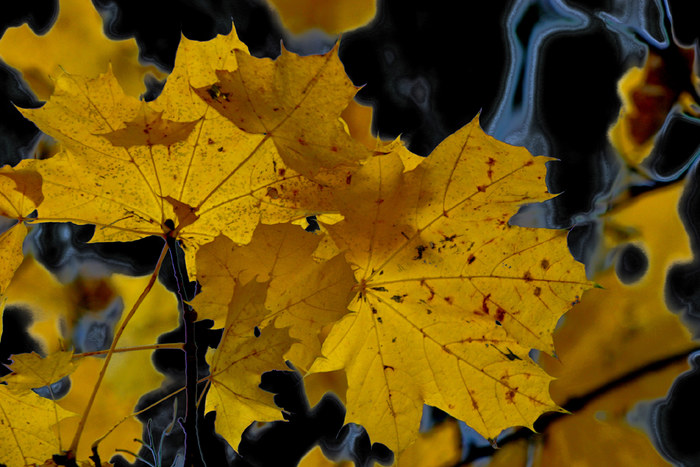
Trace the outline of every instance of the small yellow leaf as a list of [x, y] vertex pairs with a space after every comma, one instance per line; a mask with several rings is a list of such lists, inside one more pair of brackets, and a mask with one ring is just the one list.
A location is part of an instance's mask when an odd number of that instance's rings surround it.
[[280, 410], [273, 402], [273, 395], [259, 388], [261, 374], [266, 371], [277, 370], [287, 370], [282, 356], [286, 353], [293, 342], [289, 337], [287, 331], [269, 326], [259, 330], [256, 338], [255, 327], [265, 313], [264, 305], [266, 284], [252, 281], [245, 285], [236, 287], [230, 306], [221, 342], [216, 350], [212, 351], [210, 380], [211, 384], [206, 401], [206, 411], [216, 410], [216, 431], [226, 439], [233, 447], [237, 448], [244, 430], [254, 421], [267, 421], [280, 420], [282, 416]]
[[41, 387], [50, 385], [69, 375], [75, 371], [76, 366], [72, 361], [73, 355], [73, 351], [66, 351], [48, 354], [44, 359], [35, 353], [17, 354], [11, 357], [13, 362], [10, 368], [13, 373], [1, 379], [8, 384], [8, 388], [15, 393], [22, 392]]
[[20, 394], [14, 394], [6, 385], [0, 385], [0, 447], [0, 463], [10, 466], [23, 466], [38, 463], [42, 463], [60, 450], [59, 439], [56, 431], [53, 427], [60, 421], [75, 414], [63, 409], [52, 401], [43, 398], [31, 391], [26, 391]]

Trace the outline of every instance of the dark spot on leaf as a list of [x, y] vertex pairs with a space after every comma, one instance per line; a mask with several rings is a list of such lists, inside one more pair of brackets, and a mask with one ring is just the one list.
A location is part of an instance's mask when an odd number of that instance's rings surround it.
[[213, 144], [215, 143], [213, 139], [209, 138], [208, 139], [208, 144], [212, 145]]
[[495, 323], [497, 326], [501, 326], [502, 324], [500, 321], [496, 320]]
[[303, 146], [307, 145], [307, 142], [302, 138], [298, 138], [298, 142]]
[[394, 369], [394, 367], [387, 365], [383, 365], [383, 369], [385, 370], [389, 369], [393, 371]]
[[388, 290], [384, 287], [371, 287], [372, 290], [383, 292], [387, 292]]
[[527, 282], [533, 281], [532, 280], [532, 276], [530, 272], [531, 271], [525, 271], [527, 272], [523, 275], [523, 279]]
[[537, 297], [539, 297], [541, 293], [541, 288], [539, 287], [535, 287], [534, 291], [534, 295]]
[[402, 295], [395, 295], [391, 297], [392, 300], [398, 303], [402, 303], [406, 294]]
[[450, 296], [448, 296], [444, 297], [444, 299], [448, 304], [452, 305], [454, 302], [454, 298]]
[[269, 187], [267, 191], [266, 196], [267, 196], [273, 199], [277, 199], [279, 198], [279, 194], [276, 188], [272, 187]]
[[505, 396], [508, 403], [512, 404], [514, 403], [514, 399], [516, 392], [517, 387], [513, 389], [510, 389], [507, 391]]
[[486, 191], [486, 187], [482, 185], [478, 185], [477, 188], [478, 191], [480, 192], [484, 192]]
[[219, 97], [220, 93], [220, 88], [215, 84], [214, 83], [207, 91], [210, 96], [212, 99], [216, 99]]
[[371, 310], [373, 314], [377, 314], [377, 309], [375, 307], [371, 307]]
[[420, 245], [416, 247], [417, 255], [412, 259], [417, 260], [419, 260], [423, 258], [423, 253], [427, 248], [427, 247], [423, 245]]
[[541, 262], [541, 265], [542, 269], [547, 270], [549, 268], [550, 264], [548, 260], [547, 259], [543, 259]]
[[256, 338], [259, 337], [260, 337], [261, 333], [260, 329], [256, 326], [254, 328], [254, 334]]
[[335, 146], [333, 146], [330, 148], [332, 152], [338, 152], [338, 148]]
[[432, 310], [431, 309], [427, 309], [427, 313], [428, 315], [432, 314]]
[[218, 148], [217, 149], [218, 152], [223, 152], [224, 150], [224, 148], [222, 147], [220, 147]]
[[383, 321], [381, 317], [377, 317], [377, 321], [381, 324], [383, 324]]
[[392, 337], [392, 343], [395, 343], [397, 339], [395, 336], [393, 339]]
[[474, 255], [472, 254], [471, 254], [468, 259], [468, 264], [472, 264], [475, 260], [476, 259]]
[[352, 176], [352, 174], [349, 174], [346, 178], [346, 184], [351, 184]]

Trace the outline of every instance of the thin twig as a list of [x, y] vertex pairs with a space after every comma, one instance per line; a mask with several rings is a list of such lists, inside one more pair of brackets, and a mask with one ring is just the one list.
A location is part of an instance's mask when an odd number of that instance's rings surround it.
[[126, 327], [138, 308], [152, 288], [156, 280], [163, 261], [168, 250], [167, 242], [164, 246], [154, 271], [151, 276], [149, 281], [144, 290], [138, 298], [120, 326], [113, 340], [105, 359], [90, 397], [86, 406], [71, 444], [68, 450], [69, 455], [77, 452], [78, 445], [88, 417], [98, 391], [118, 342]]

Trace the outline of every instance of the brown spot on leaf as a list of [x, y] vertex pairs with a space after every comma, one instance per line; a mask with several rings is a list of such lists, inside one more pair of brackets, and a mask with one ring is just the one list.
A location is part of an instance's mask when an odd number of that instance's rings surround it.
[[535, 297], [539, 297], [541, 293], [541, 288], [539, 287], [535, 287], [534, 292]]
[[279, 176], [284, 177], [286, 173], [286, 169], [285, 168], [282, 168], [278, 169], [278, 172]]
[[393, 371], [394, 371], [394, 367], [387, 365], [383, 365], [383, 369], [385, 370], [389, 369]]
[[215, 143], [213, 139], [212, 138], [208, 138], [208, 144], [211, 145]]
[[279, 197], [279, 193], [277, 189], [273, 187], [269, 187], [267, 191], [266, 196], [270, 197], [272, 199], [278, 199]]
[[349, 174], [346, 178], [346, 184], [351, 184], [352, 176], [352, 174]]
[[517, 386], [516, 388], [512, 388], [507, 391], [505, 396], [506, 400], [507, 403], [514, 404], [514, 398], [516, 394]]
[[541, 265], [542, 269], [547, 270], [549, 268], [550, 264], [548, 260], [547, 259], [543, 259], [541, 262]]
[[488, 303], [487, 303], [489, 299], [491, 294], [487, 294], [483, 297], [482, 304], [482, 309], [484, 313], [488, 315], [489, 314], [489, 310]]
[[303, 138], [298, 138], [298, 141], [300, 145], [305, 146], [308, 144]]
[[486, 191], [486, 187], [483, 185], [479, 185], [478, 184], [477, 189], [480, 192], [484, 192]]
[[332, 152], [338, 152], [338, 148], [335, 146], [333, 146], [330, 148]]
[[224, 150], [224, 148], [222, 147], [220, 147], [218, 148], [217, 149], [218, 152], [223, 152]]
[[448, 304], [453, 305], [454, 301], [454, 298], [451, 296], [448, 296], [444, 297], [444, 299]]
[[502, 323], [504, 319], [506, 313], [505, 310], [499, 307], [496, 312], [495, 317], [498, 322]]
[[532, 280], [532, 276], [530, 272], [531, 271], [526, 271], [524, 275], [523, 274], [523, 279], [527, 282], [531, 282]]
[[472, 264], [475, 260], [476, 259], [474, 255], [472, 254], [471, 254], [468, 259], [468, 264]]

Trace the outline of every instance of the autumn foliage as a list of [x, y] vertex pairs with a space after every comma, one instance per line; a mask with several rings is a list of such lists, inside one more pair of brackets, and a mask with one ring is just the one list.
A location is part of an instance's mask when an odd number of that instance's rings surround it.
[[[259, 388], [264, 372], [294, 368], [304, 377], [310, 393], [336, 392], [347, 407], [345, 422], [363, 426], [372, 440], [390, 448], [398, 465], [419, 465], [428, 435], [418, 435], [424, 404], [440, 409], [492, 441], [507, 427], [530, 427], [545, 413], [566, 411], [559, 404], [620, 374], [626, 368], [607, 368], [592, 376], [580, 368], [591, 363], [580, 350], [613, 345], [624, 326], [604, 320], [596, 333], [567, 335], [572, 325], [553, 338], [558, 321], [594, 286], [567, 247], [567, 231], [517, 226], [510, 221], [522, 206], [552, 199], [544, 181], [551, 158], [534, 156], [523, 148], [509, 145], [483, 133], [478, 117], [443, 141], [426, 159], [410, 152], [401, 141], [370, 141], [351, 132], [343, 115], [358, 90], [346, 75], [336, 46], [323, 55], [299, 56], [284, 49], [277, 60], [254, 58], [234, 32], [204, 43], [181, 39], [174, 68], [158, 98], [145, 103], [108, 67], [98, 73], [74, 73], [67, 64], [51, 83], [40, 83], [48, 101], [40, 108], [20, 111], [57, 142], [55, 155], [0, 168], [0, 214], [15, 222], [0, 235], [0, 296], [8, 303], [28, 303], [44, 311], [36, 327], [47, 355], [15, 354], [0, 387], [0, 464], [49, 466], [53, 455], [85, 465], [121, 452], [138, 451], [142, 430], [133, 409], [141, 395], [160, 386], [164, 378], [151, 366], [150, 353], [156, 349], [177, 349], [190, 366], [187, 381], [157, 404], [173, 404], [171, 396], [185, 391], [188, 406], [216, 412], [215, 430], [236, 450], [250, 424], [285, 419], [272, 394]], [[96, 304], [72, 296], [21, 249], [27, 233], [39, 223], [95, 225], [91, 242], [128, 242], [154, 236], [162, 238], [159, 261], [150, 277], [116, 277], [83, 284]], [[70, 311], [77, 304], [96, 315], [117, 306], [125, 311], [114, 320], [114, 338], [98, 351], [77, 348], [66, 329], [77, 325]], [[659, 349], [659, 356], [692, 348], [688, 332], [674, 320], [656, 315], [664, 300], [654, 290], [645, 306], [631, 312], [647, 331], [628, 338], [635, 349], [649, 344], [648, 326], [657, 326], [676, 336], [677, 347]], [[206, 352], [207, 375], [198, 375], [192, 333], [183, 342], [164, 343], [157, 337], [182, 324], [191, 331], [203, 319], [223, 332], [217, 347]], [[645, 203], [677, 204], [679, 187], [639, 202], [606, 219], [609, 231], [634, 231], [633, 237], [658, 242], [649, 224], [636, 220]], [[568, 316], [590, 327], [599, 311], [624, 296], [624, 287], [611, 272], [596, 279], [609, 292], [595, 291]], [[670, 262], [691, 257], [686, 244], [653, 257], [652, 283], [660, 280]], [[551, 431], [554, 444], [587, 423], [579, 412]], [[181, 289], [177, 297], [156, 281], [160, 268], [174, 267]], [[447, 444], [457, 437], [455, 425], [444, 425], [428, 436]], [[196, 410], [171, 429], [195, 436]], [[69, 376], [74, 383], [64, 398], [52, 397], [53, 386]], [[493, 458], [516, 459], [527, 447], [515, 443]], [[556, 459], [557, 451], [539, 445], [536, 459]], [[190, 443], [181, 449], [184, 462], [197, 463]], [[322, 465], [323, 455], [312, 450], [305, 465]], [[30, 276], [45, 285], [39, 294], [29, 290]], [[188, 297], [184, 284], [196, 280], [198, 293]], [[615, 408], [626, 395], [613, 393], [608, 403]], [[610, 249], [623, 243], [610, 233]], [[534, 361], [532, 349], [541, 351], [542, 359]], [[330, 22], [329, 31], [347, 28]], [[304, 229], [312, 218], [319, 228]], [[277, 5], [283, 15], [288, 1]], [[128, 72], [140, 78], [143, 69]]]

